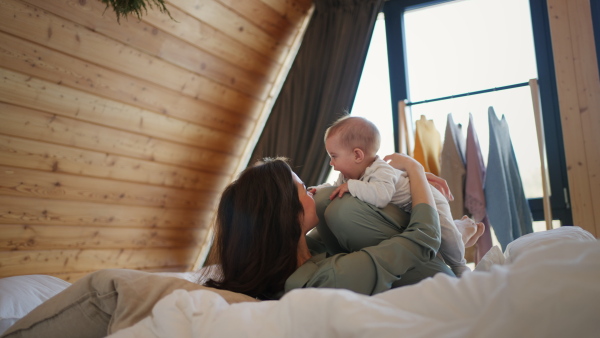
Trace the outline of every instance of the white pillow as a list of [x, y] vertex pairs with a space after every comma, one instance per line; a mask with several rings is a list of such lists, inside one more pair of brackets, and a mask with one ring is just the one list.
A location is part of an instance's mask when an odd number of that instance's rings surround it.
[[474, 271], [490, 271], [493, 265], [500, 265], [509, 264], [516, 260], [516, 258], [526, 252], [531, 251], [537, 248], [543, 247], [557, 243], [561, 243], [567, 241], [582, 241], [580, 242], [596, 241], [596, 238], [589, 232], [577, 226], [563, 226], [558, 228], [549, 230], [532, 233], [519, 237], [507, 245], [506, 249], [503, 254], [501, 250], [498, 246], [493, 246], [484, 256], [476, 266]]
[[596, 241], [596, 238], [589, 232], [578, 226], [563, 226], [558, 228], [539, 232], [531, 233], [520, 237], [508, 244], [504, 252], [504, 255], [506, 259], [505, 264], [509, 264], [517, 259], [517, 257], [523, 253], [539, 247], [545, 246], [570, 240], [585, 242], [590, 241]]
[[46, 275], [27, 275], [22, 276], [7, 277], [0, 279], [0, 335], [4, 332], [17, 321], [46, 300], [52, 297], [72, 284], [55, 277]]

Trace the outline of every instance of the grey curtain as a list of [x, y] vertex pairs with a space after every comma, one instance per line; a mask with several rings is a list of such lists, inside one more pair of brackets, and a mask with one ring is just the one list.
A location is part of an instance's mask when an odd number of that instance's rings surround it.
[[307, 186], [321, 183], [325, 180], [329, 161], [324, 145], [323, 136], [326, 129], [331, 123], [351, 109], [357, 89], [377, 16], [385, 0], [315, 0], [315, 10], [312, 17], [297, 55], [262, 133], [252, 155], [250, 165], [263, 157], [285, 156], [291, 159], [293, 168]]

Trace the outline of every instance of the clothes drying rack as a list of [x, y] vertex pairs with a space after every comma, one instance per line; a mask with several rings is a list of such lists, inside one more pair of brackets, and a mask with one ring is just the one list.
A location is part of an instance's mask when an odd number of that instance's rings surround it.
[[510, 85], [448, 96], [420, 101], [414, 102], [410, 102], [406, 100], [402, 100], [398, 103], [400, 139], [398, 143], [400, 147], [400, 151], [412, 156], [413, 149], [414, 129], [408, 121], [412, 121], [410, 107], [414, 105], [422, 104], [468, 96], [503, 90], [529, 86], [531, 92], [536, 128], [541, 168], [540, 166], [542, 180], [544, 217], [547, 231], [552, 229], [552, 211], [550, 201], [551, 192], [550, 190], [548, 169], [544, 134], [542, 113], [538, 83], [537, 79], [531, 79], [527, 82], [519, 83]]

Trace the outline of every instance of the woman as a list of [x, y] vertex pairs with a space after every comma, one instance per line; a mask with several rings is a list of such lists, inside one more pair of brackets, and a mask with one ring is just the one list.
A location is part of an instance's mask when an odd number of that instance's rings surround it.
[[[319, 223], [314, 201], [299, 178], [295, 175], [285, 161], [278, 159], [247, 169], [224, 192], [219, 206], [216, 235], [216, 258], [222, 265], [222, 278], [206, 283], [224, 290], [209, 289], [218, 293], [229, 302], [252, 301], [256, 299], [226, 290], [266, 299], [277, 298], [290, 289], [302, 287], [327, 287], [344, 288], [367, 294], [373, 294], [387, 290], [401, 278], [414, 282], [438, 272], [447, 272], [442, 264], [432, 264], [440, 244], [439, 220], [423, 168], [418, 162], [404, 155], [395, 154], [386, 158], [394, 166], [407, 172], [410, 177], [413, 200], [413, 211], [410, 218], [396, 208], [374, 209], [356, 199], [344, 197], [330, 203], [338, 203], [342, 220], [361, 215], [369, 222], [405, 222], [406, 230], [374, 246], [351, 253], [339, 253], [328, 256], [326, 251], [336, 251], [327, 247], [327, 241], [317, 236], [304, 236]], [[197, 290], [207, 288], [181, 279], [161, 276], [141, 271], [117, 269], [97, 271], [82, 278], [65, 290], [36, 308], [6, 331], [4, 337], [102, 337], [134, 324], [149, 315], [156, 302], [176, 289]], [[309, 249], [309, 240], [318, 253]]]
[[408, 156], [396, 154], [385, 157], [394, 167], [406, 171], [411, 181], [411, 193], [413, 197], [413, 211], [409, 216], [398, 208], [392, 205], [379, 209], [348, 195], [330, 202], [337, 203], [341, 222], [347, 227], [360, 226], [377, 222], [404, 229], [378, 244], [352, 253], [346, 253], [334, 246], [341, 234], [327, 233], [326, 229], [319, 228], [319, 234], [306, 236], [319, 222], [313, 196], [283, 158], [269, 159], [245, 170], [224, 192], [218, 207], [213, 257], [221, 267], [219, 278], [211, 279], [205, 285], [241, 293], [261, 299], [277, 299], [290, 289], [306, 287], [323, 287], [344, 288], [365, 294], [375, 294], [396, 286], [411, 284], [440, 272], [452, 275], [450, 269], [436, 256], [440, 243], [440, 227], [434, 201], [422, 165]]

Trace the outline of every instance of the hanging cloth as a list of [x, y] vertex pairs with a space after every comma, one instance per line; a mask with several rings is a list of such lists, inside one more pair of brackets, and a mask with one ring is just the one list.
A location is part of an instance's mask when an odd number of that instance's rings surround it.
[[455, 199], [449, 203], [453, 219], [459, 219], [466, 214], [465, 210], [464, 201], [465, 177], [466, 175], [465, 160], [465, 140], [462, 131], [462, 126], [455, 124], [453, 119], [452, 114], [448, 114], [444, 140], [441, 153], [440, 172], [440, 176], [445, 179]]
[[466, 148], [466, 171], [465, 194], [465, 207], [468, 213], [475, 222], [481, 222], [485, 225], [485, 230], [483, 234], [476, 243], [473, 255], [473, 259], [476, 265], [492, 246], [492, 241], [489, 222], [486, 211], [486, 204], [485, 195], [483, 187], [486, 170], [484, 165], [478, 138], [475, 128], [471, 112], [469, 115], [469, 124], [467, 129]]
[[503, 249], [513, 240], [525, 234], [533, 232], [532, 223], [532, 217], [528, 202], [525, 196], [516, 158], [510, 137], [509, 128], [504, 115], [500, 121], [497, 117], [494, 110], [491, 106], [488, 111], [489, 125], [489, 138], [490, 136], [487, 170], [484, 183], [485, 200], [487, 205], [486, 209], [490, 223], [494, 230], [497, 238]]
[[440, 175], [440, 157], [442, 144], [441, 143], [441, 137], [434, 124], [433, 120], [427, 120], [425, 115], [421, 115], [421, 119], [416, 121], [415, 132], [415, 143], [413, 156], [418, 162], [422, 164], [426, 172], [430, 172], [438, 176]]

